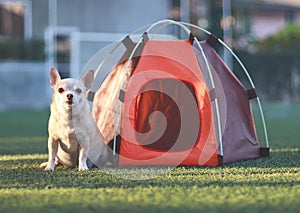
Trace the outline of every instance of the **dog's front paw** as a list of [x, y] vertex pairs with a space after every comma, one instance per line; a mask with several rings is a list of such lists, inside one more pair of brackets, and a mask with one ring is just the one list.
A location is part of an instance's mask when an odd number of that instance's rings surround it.
[[79, 166], [78, 169], [78, 171], [86, 171], [90, 169], [86, 166]]
[[45, 162], [40, 164], [40, 168], [45, 169], [47, 167], [48, 163], [49, 162]]
[[54, 167], [48, 166], [43, 170], [48, 172], [49, 171], [54, 171]]
[[40, 167], [41, 168], [45, 169], [43, 170], [46, 171], [53, 171], [55, 167], [55, 164], [52, 164], [48, 162], [45, 162], [41, 164]]

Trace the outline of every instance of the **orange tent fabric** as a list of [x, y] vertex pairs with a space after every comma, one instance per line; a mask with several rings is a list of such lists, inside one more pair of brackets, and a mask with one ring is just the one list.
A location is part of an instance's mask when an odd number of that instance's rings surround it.
[[213, 166], [218, 165], [218, 146], [216, 141], [211, 103], [208, 90], [205, 83], [192, 46], [190, 41], [181, 40], [175, 41], [162, 41], [150, 40], [146, 42], [138, 63], [132, 73], [125, 91], [121, 125], [121, 137], [119, 159], [119, 166], [166, 165], [170, 166], [185, 165], [206, 165]]

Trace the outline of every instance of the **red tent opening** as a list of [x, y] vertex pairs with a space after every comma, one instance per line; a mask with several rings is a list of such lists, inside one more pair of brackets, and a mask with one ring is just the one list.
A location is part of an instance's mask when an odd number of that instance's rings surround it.
[[120, 147], [120, 155], [119, 164], [124, 166], [135, 165], [218, 165], [218, 161], [217, 146], [213, 122], [212, 109], [208, 91], [195, 56], [192, 45], [189, 41], [161, 41], [149, 40], [145, 45], [142, 53], [130, 79], [129, 80], [125, 94], [122, 118], [122, 129]]

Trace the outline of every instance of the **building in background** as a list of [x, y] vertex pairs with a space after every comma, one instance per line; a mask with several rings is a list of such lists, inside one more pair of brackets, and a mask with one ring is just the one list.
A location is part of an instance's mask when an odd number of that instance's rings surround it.
[[[58, 67], [64, 77], [78, 77], [82, 68], [93, 55], [109, 43], [121, 39], [127, 34], [140, 27], [154, 22], [161, 19], [171, 18], [199, 25], [212, 32], [217, 36], [223, 38], [224, 30], [230, 28], [233, 34], [228, 42], [233, 48], [244, 48], [251, 39], [261, 39], [276, 32], [291, 22], [300, 23], [300, 1], [294, 0], [227, 0], [231, 5], [231, 15], [224, 17], [223, 0], [157, 0], [153, 1], [143, 0], [56, 0], [0, 0], [0, 42], [13, 39], [18, 40], [37, 40], [43, 42], [42, 50], [34, 50], [39, 42], [31, 43], [32, 47], [26, 43], [27, 51], [21, 51], [20, 55], [25, 54], [21, 60], [13, 54], [8, 57], [9, 60], [0, 60], [0, 108], [15, 107], [42, 107], [50, 103], [48, 80], [49, 68], [54, 65]], [[36, 91], [42, 91], [38, 98]], [[39, 55], [31, 58], [27, 55]], [[7, 47], [9, 51], [13, 48]]]
[[114, 0], [112, 1], [100, 0], [0, 0], [0, 42], [4, 43], [8, 42], [7, 52], [10, 52], [15, 43], [21, 39], [28, 40], [44, 40], [45, 47], [41, 54], [45, 54], [45, 61], [24, 61], [24, 57], [18, 58], [22, 53], [15, 55], [9, 55], [6, 60], [0, 61], [0, 108], [19, 107], [40, 107], [47, 106], [51, 100], [49, 82], [49, 70], [51, 66], [57, 66], [63, 77], [78, 77], [83, 66], [90, 58], [102, 48], [111, 42], [122, 39], [124, 35], [144, 25], [169, 17], [170, 1], [162, 0], [148, 1], [132, 0], [128, 1], [122, 0]]
[[[214, 1], [206, 0], [191, 0], [187, 1], [181, 0], [174, 0], [175, 4], [180, 12], [176, 17], [177, 19], [193, 23], [207, 29], [217, 36], [222, 38], [224, 33], [224, 29], [228, 28], [232, 28], [232, 36], [235, 41], [247, 42], [247, 41], [255, 39], [263, 39], [277, 32], [283, 28], [288, 24], [293, 23], [300, 24], [300, 1], [296, 0], [212, 0]], [[231, 15], [227, 17], [224, 17], [223, 2], [228, 2], [231, 6]], [[190, 8], [183, 10], [179, 8]]]
[[234, 31], [236, 37], [236, 41], [237, 47], [241, 48], [246, 45], [249, 40], [258, 40], [263, 39], [276, 33], [283, 28], [289, 24], [294, 23], [300, 25], [300, 1], [296, 0], [265, 0], [261, 1], [241, 0], [233, 0], [234, 8], [234, 18], [235, 22]]

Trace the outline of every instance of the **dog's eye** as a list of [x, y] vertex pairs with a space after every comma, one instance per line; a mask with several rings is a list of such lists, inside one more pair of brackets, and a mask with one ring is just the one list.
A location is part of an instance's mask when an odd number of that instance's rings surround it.
[[78, 88], [77, 90], [76, 88], [76, 91], [78, 94], [82, 93], [82, 90]]
[[65, 90], [63, 88], [59, 88], [58, 91], [59, 93], [63, 93]]

